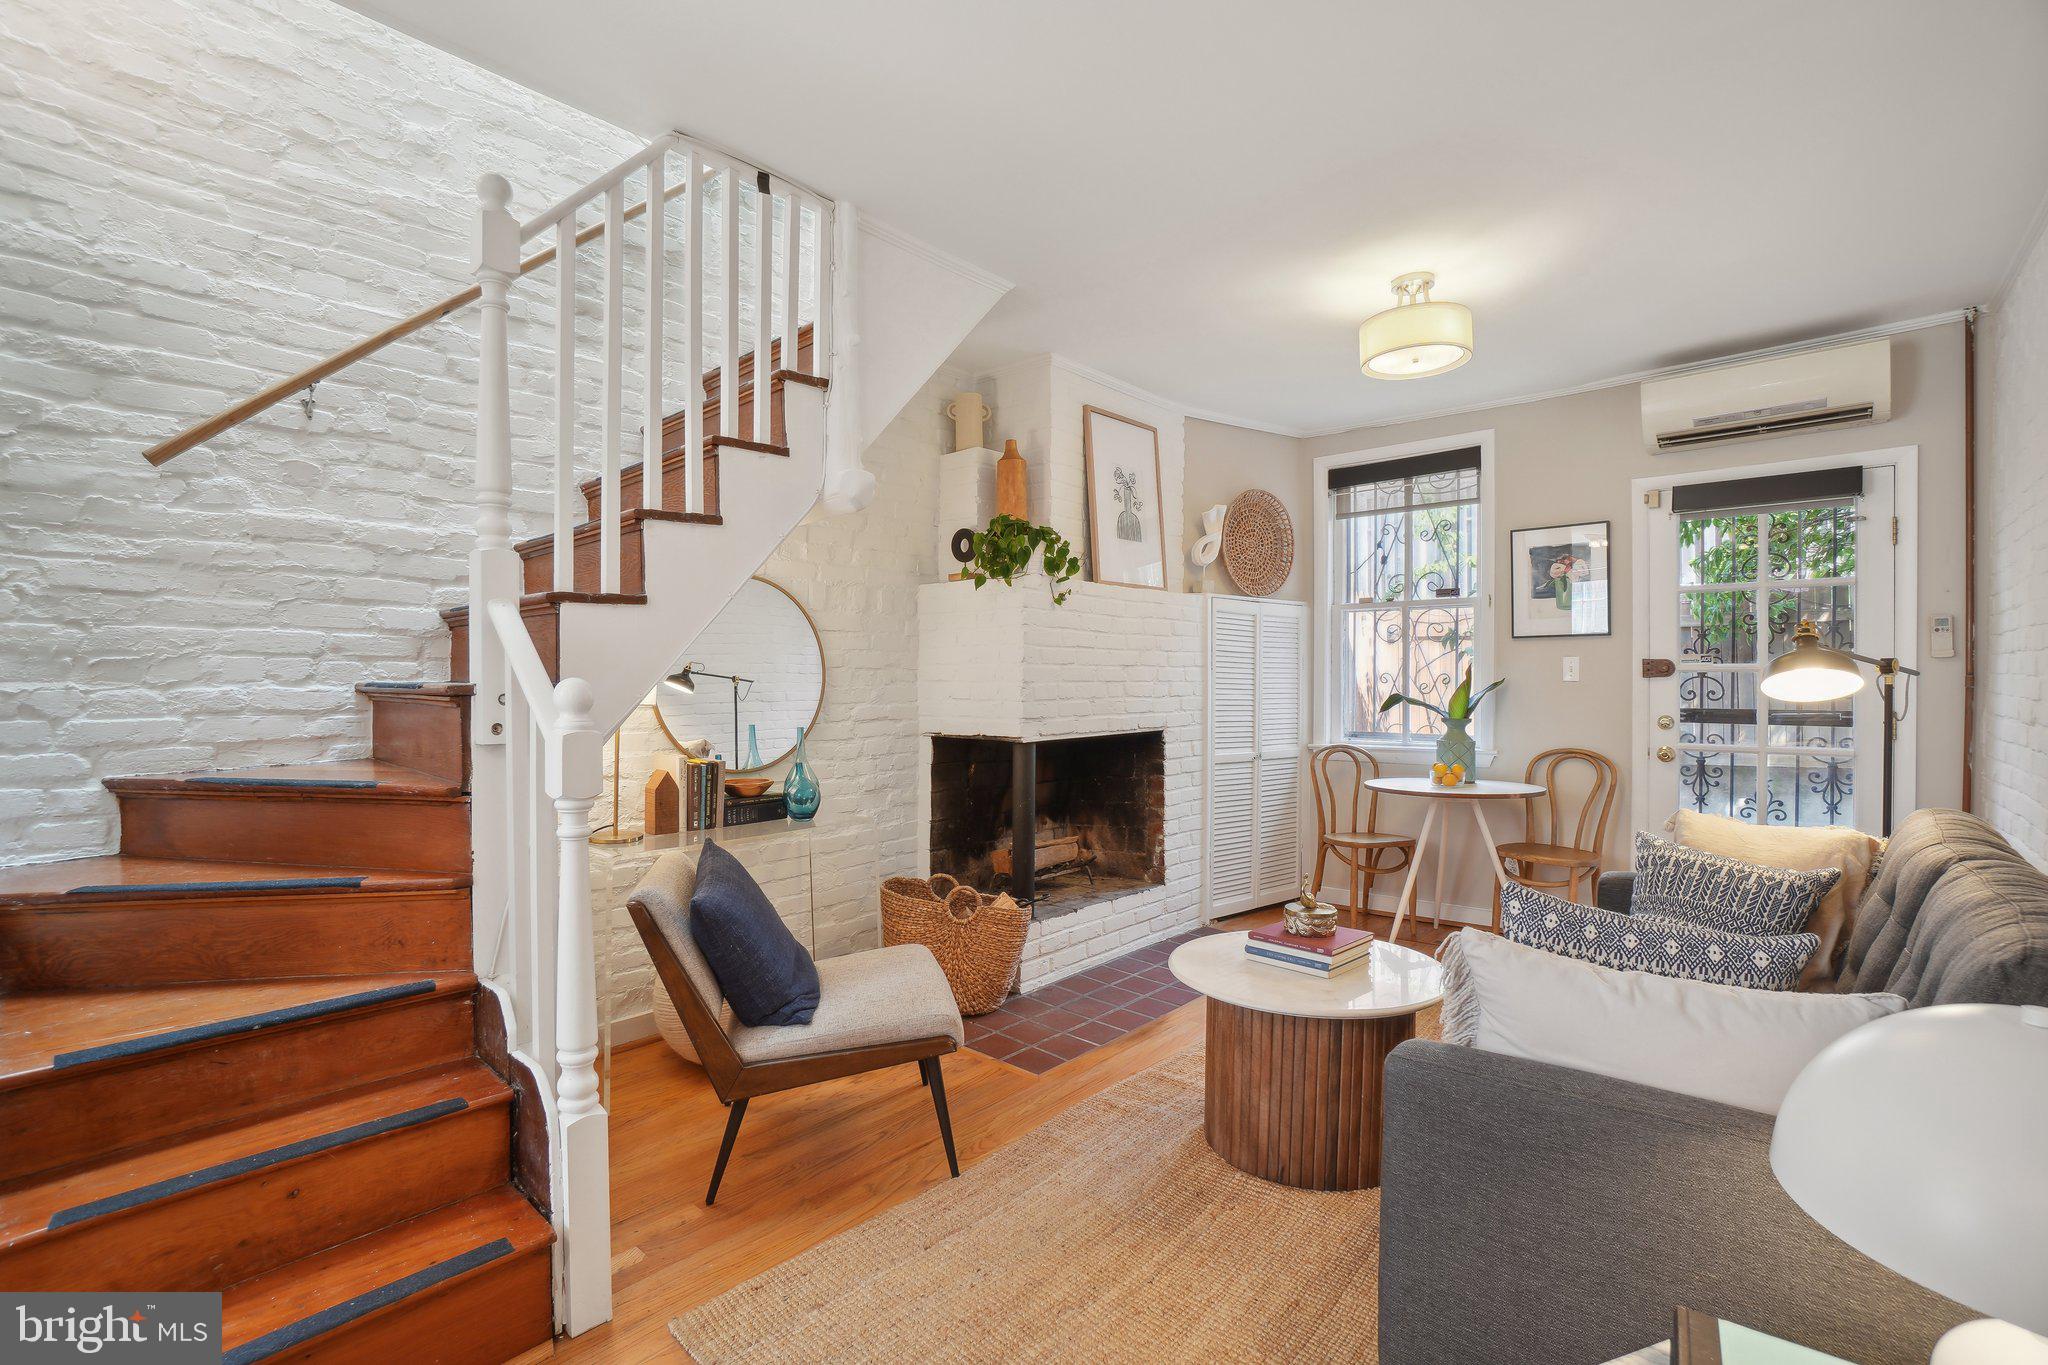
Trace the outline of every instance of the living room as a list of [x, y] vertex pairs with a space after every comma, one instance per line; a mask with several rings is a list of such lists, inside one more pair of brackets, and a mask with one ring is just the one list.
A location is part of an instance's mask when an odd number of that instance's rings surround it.
[[21, 1358], [153, 1322], [209, 1359], [643, 1360], [2048, 1361], [2048, 771], [2040, 478], [2048, 452], [2048, 14], [2022, 0], [1940, 10], [1909, 4], [1240, 13], [803, 6], [773, 14], [374, 0], [150, 0], [109, 15], [25, 0], [0, 17], [10, 244], [0, 257], [8, 624], [0, 649], [0, 1289]]

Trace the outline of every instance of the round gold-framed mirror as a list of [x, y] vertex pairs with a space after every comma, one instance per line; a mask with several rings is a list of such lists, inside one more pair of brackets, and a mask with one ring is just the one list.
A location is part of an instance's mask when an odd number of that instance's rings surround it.
[[704, 740], [725, 760], [729, 774], [758, 773], [783, 761], [795, 750], [798, 728], [813, 729], [821, 710], [826, 674], [822, 640], [808, 611], [785, 587], [757, 575], [746, 582], [675, 664], [654, 694], [656, 722], [677, 749]]

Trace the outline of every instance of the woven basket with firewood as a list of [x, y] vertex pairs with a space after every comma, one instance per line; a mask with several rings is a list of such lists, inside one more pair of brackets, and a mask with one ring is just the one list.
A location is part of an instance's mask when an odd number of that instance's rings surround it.
[[987, 1013], [998, 1007], [1016, 983], [1031, 913], [1006, 894], [986, 896], [942, 873], [929, 878], [894, 877], [884, 880], [880, 893], [883, 944], [919, 943], [931, 950], [948, 980], [961, 1013], [967, 1017]]

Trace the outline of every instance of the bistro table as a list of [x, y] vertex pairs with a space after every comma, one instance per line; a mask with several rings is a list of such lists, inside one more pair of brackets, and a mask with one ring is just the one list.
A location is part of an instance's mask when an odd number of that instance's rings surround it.
[[[1444, 870], [1449, 818], [1443, 819], [1444, 829], [1437, 829], [1439, 813], [1450, 803], [1464, 804], [1474, 817], [1498, 888], [1505, 888], [1509, 881], [1496, 850], [1496, 844], [1483, 811], [1489, 801], [1517, 801], [1546, 794], [1546, 786], [1519, 781], [1485, 780], [1472, 781], [1445, 787], [1426, 777], [1387, 777], [1370, 779], [1365, 786], [1382, 794], [1423, 798], [1427, 803], [1424, 819], [1397, 906], [1390, 939], [1397, 940], [1403, 917], [1411, 910], [1418, 874], [1434, 833], [1436, 837], [1435, 910], [1433, 921], [1440, 924], [1444, 902]], [[1499, 900], [1495, 896], [1491, 927], [1499, 931]]]

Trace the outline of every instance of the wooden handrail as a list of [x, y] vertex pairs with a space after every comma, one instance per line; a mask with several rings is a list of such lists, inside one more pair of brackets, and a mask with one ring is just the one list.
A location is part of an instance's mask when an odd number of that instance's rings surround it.
[[[176, 456], [231, 429], [310, 386], [333, 375], [376, 352], [476, 302], [481, 296], [481, 286], [473, 285], [297, 373], [275, 383], [255, 395], [147, 450], [144, 456], [152, 466], [160, 466]], [[522, 260], [519, 271], [522, 276], [554, 260], [557, 249], [550, 247]], [[601, 236], [606, 228], [602, 219], [577, 234], [576, 243], [579, 247]], [[645, 200], [625, 210], [623, 220], [629, 222], [647, 212]], [[663, 193], [664, 203], [681, 195], [688, 186], [680, 182]]]

